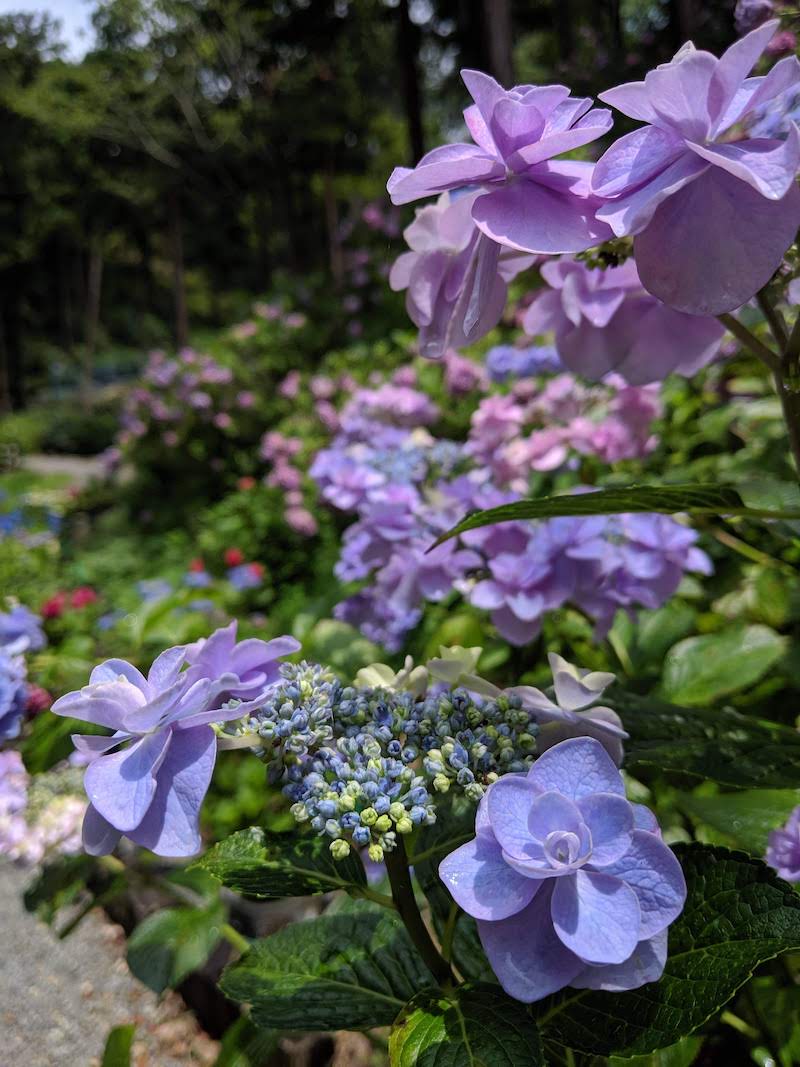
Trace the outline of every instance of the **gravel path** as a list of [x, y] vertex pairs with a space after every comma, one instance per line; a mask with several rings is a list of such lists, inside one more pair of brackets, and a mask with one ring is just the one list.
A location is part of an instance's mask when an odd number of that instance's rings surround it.
[[22, 457], [21, 464], [23, 468], [42, 475], [61, 475], [68, 476], [74, 484], [82, 486], [89, 482], [92, 478], [101, 476], [103, 469], [103, 464], [99, 457], [93, 456], [62, 455], [50, 454], [31, 454]]
[[25, 911], [20, 896], [29, 875], [0, 860], [0, 1067], [92, 1067], [98, 1063], [111, 1026], [135, 1022], [134, 1067], [182, 1067], [213, 1064], [216, 1046], [200, 1030], [178, 996], [173, 993], [160, 1000], [131, 976], [124, 961], [124, 936], [97, 911], [91, 913], [65, 941], [58, 941], [46, 925]]

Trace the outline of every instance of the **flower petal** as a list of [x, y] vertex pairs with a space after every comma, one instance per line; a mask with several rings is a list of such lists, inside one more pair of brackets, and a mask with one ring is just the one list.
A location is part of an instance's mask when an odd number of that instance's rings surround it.
[[112, 852], [122, 835], [120, 831], [115, 828], [105, 819], [101, 816], [90, 803], [83, 818], [82, 835], [83, 847], [88, 854], [95, 856], [106, 855]]
[[555, 931], [563, 944], [586, 962], [597, 963], [621, 963], [630, 957], [640, 939], [640, 909], [637, 897], [633, 890], [618, 878], [602, 873], [580, 870], [572, 876], [558, 879], [554, 888], [551, 910]]
[[664, 125], [686, 137], [699, 140], [708, 137], [712, 118], [709, 109], [709, 88], [719, 62], [710, 52], [694, 50], [681, 51], [680, 58], [649, 71], [644, 81], [650, 103], [657, 116], [657, 124]]
[[615, 992], [638, 988], [648, 983], [657, 981], [662, 975], [666, 963], [668, 934], [664, 931], [650, 939], [640, 941], [629, 959], [620, 964], [589, 966], [571, 981], [570, 985], [575, 988], [600, 990]]
[[485, 951], [493, 970], [504, 990], [512, 997], [526, 1003], [537, 1001], [569, 984], [576, 975], [584, 969], [584, 963], [564, 946], [555, 933], [550, 912], [551, 888], [546, 884], [535, 896], [526, 908], [507, 919], [496, 922], [478, 921], [478, 932]]
[[632, 807], [634, 814], [634, 820], [636, 829], [652, 833], [661, 839], [661, 830], [655, 815], [647, 806], [637, 803], [632, 803]]
[[118, 659], [110, 659], [94, 667], [90, 675], [89, 684], [118, 681], [121, 676], [143, 692], [147, 692], [147, 681], [138, 669], [126, 661]]
[[634, 826], [634, 815], [631, 804], [624, 798], [614, 794], [596, 793], [578, 800], [577, 805], [583, 818], [591, 833], [592, 839], [591, 867], [605, 867], [621, 857], [627, 852], [631, 845]]
[[613, 118], [609, 109], [592, 109], [572, 128], [546, 135], [535, 143], [520, 148], [509, 161], [510, 166], [516, 171], [520, 170], [519, 161], [526, 166], [532, 166], [558, 155], [589, 143], [606, 134], [613, 125]]
[[401, 205], [429, 195], [479, 182], [502, 178], [505, 174], [505, 169], [501, 161], [487, 153], [478, 146], [466, 144], [452, 144], [439, 147], [428, 153], [413, 169], [402, 167], [395, 168], [387, 183], [387, 189], [394, 204]]
[[721, 121], [734, 97], [779, 27], [780, 22], [777, 18], [763, 24], [733, 43], [718, 60], [709, 88], [709, 107], [715, 124], [714, 128], [718, 133]]
[[620, 773], [601, 744], [592, 738], [573, 738], [562, 742], [547, 751], [538, 758], [528, 775], [528, 779], [541, 791], [555, 790], [574, 800], [596, 793], [612, 793], [624, 797], [625, 791]]
[[701, 145], [687, 142], [690, 149], [703, 159], [719, 167], [748, 184], [763, 196], [771, 200], [781, 200], [794, 183], [800, 162], [800, 133], [795, 123], [791, 121], [787, 138], [782, 140], [764, 139], [753, 139], [732, 143]]
[[685, 151], [685, 140], [674, 133], [655, 126], [646, 126], [620, 138], [605, 152], [595, 166], [592, 177], [592, 190], [600, 197], [614, 197], [637, 188], [664, 170]]
[[142, 738], [123, 750], [96, 758], [87, 768], [84, 783], [90, 801], [99, 814], [120, 831], [127, 832], [138, 826], [144, 817], [156, 793], [156, 774], [166, 755], [171, 738], [170, 731], [165, 730]]
[[558, 792], [549, 791], [537, 796], [530, 808], [528, 816], [528, 828], [533, 837], [542, 843], [551, 832], [564, 831], [579, 834], [582, 821], [581, 812], [573, 802]]
[[186, 646], [174, 646], [161, 653], [153, 662], [148, 673], [148, 683], [154, 693], [173, 685], [177, 681], [182, 667], [186, 659]]
[[644, 231], [637, 236], [634, 245], [635, 258], [643, 284], [653, 294], [670, 306], [690, 314], [715, 315], [737, 309], [769, 281], [794, 239], [800, 220], [800, 191], [794, 185], [781, 201], [767, 200], [748, 185], [717, 167], [711, 167], [695, 181], [661, 204]]
[[210, 783], [216, 756], [216, 740], [214, 732], [210, 726], [198, 726], [186, 730], [176, 729], [166, 758], [160, 769], [156, 794], [145, 817], [136, 830], [128, 835], [136, 843], [162, 856], [177, 857], [194, 855], [200, 849], [199, 810]]
[[[528, 820], [532, 806], [540, 791], [528, 777], [517, 775], [506, 775], [490, 786], [487, 792], [486, 808], [492, 829], [499, 844], [510, 856], [521, 859], [528, 859], [531, 840], [531, 833]], [[537, 848], [535, 858], [539, 858], [541, 850]]]
[[641, 936], [646, 938], [654, 935], [665, 929], [682, 911], [686, 897], [686, 884], [680, 864], [672, 851], [654, 833], [643, 830], [634, 830], [630, 849], [618, 860], [602, 869], [604, 874], [610, 874], [622, 880], [632, 888], [638, 898], [641, 909]]
[[638, 82], [624, 83], [598, 94], [598, 98], [631, 118], [648, 123], [653, 123], [657, 121], [657, 116], [650, 103], [644, 80]]
[[651, 220], [660, 204], [673, 196], [686, 185], [695, 181], [709, 167], [701, 159], [687, 150], [664, 170], [635, 191], [604, 204], [597, 211], [597, 218], [610, 226], [616, 236], [623, 236], [640, 232]]
[[481, 834], [446, 857], [439, 866], [439, 875], [458, 905], [474, 918], [496, 921], [517, 913], [529, 904], [540, 887], [540, 882], [527, 878], [508, 867], [502, 856], [502, 849], [493, 836]]
[[606, 226], [594, 217], [596, 202], [568, 191], [558, 191], [523, 176], [516, 181], [480, 195], [475, 201], [472, 211], [473, 219], [484, 234], [500, 244], [526, 252], [549, 254], [581, 251], [607, 239], [610, 235]]

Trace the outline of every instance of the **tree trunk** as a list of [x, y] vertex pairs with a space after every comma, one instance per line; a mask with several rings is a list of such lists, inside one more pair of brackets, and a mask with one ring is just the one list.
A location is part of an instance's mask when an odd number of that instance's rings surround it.
[[483, 21], [488, 47], [489, 61], [492, 75], [505, 87], [510, 88], [514, 83], [512, 21], [510, 0], [483, 0]]
[[574, 31], [571, 7], [571, 0], [553, 0], [552, 7], [552, 14], [559, 50], [559, 56], [562, 63], [566, 65], [571, 62], [574, 51]]
[[172, 190], [169, 197], [170, 235], [173, 267], [174, 307], [174, 326], [175, 342], [178, 349], [185, 347], [188, 343], [189, 329], [182, 230], [182, 220], [180, 198], [177, 190]]
[[624, 48], [624, 41], [622, 27], [620, 4], [620, 0], [609, 0], [608, 6], [610, 29], [610, 50], [613, 63], [618, 64], [622, 59]]
[[82, 366], [82, 389], [85, 395], [90, 391], [93, 379], [93, 369], [100, 315], [103, 267], [103, 257], [102, 242], [99, 234], [94, 233], [90, 236], [86, 292], [86, 314], [84, 356]]
[[24, 289], [22, 276], [23, 268], [19, 263], [0, 275], [0, 327], [3, 333], [2, 347], [3, 365], [3, 374], [6, 384], [7, 405], [10, 410], [20, 410], [25, 407], [26, 393], [23, 373], [22, 332], [20, 306]]
[[338, 291], [343, 286], [344, 268], [341, 243], [339, 232], [338, 214], [334, 182], [333, 165], [329, 164], [326, 168], [324, 174], [324, 198], [326, 229], [328, 238], [329, 264], [335, 287]]
[[411, 21], [409, 10], [409, 0], [399, 0], [398, 46], [403, 86], [403, 93], [412, 166], [424, 155], [424, 140], [419, 73], [417, 59], [419, 48], [419, 30]]

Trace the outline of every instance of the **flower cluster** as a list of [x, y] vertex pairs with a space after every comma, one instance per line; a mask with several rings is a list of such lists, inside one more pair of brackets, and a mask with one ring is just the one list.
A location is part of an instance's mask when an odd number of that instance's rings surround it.
[[[436, 205], [423, 208], [405, 234], [412, 251], [402, 255], [393, 268], [392, 286], [408, 289], [408, 311], [419, 328], [422, 354], [440, 356], [447, 345], [460, 346], [483, 335], [501, 318], [508, 280], [519, 267], [519, 254], [556, 255], [581, 252], [615, 237], [632, 237], [636, 274], [629, 287], [642, 288], [676, 312], [708, 317], [737, 309], [769, 281], [794, 239], [800, 219], [800, 194], [795, 181], [800, 163], [800, 134], [792, 121], [783, 140], [741, 134], [771, 101], [800, 85], [800, 65], [794, 55], [781, 59], [765, 77], [748, 77], [763, 51], [776, 52], [777, 19], [754, 28], [718, 58], [689, 44], [639, 82], [621, 85], [600, 94], [600, 99], [645, 125], [615, 142], [595, 164], [555, 158], [607, 134], [613, 123], [611, 111], [593, 108], [591, 99], [574, 99], [565, 86], [518, 86], [506, 91], [486, 74], [465, 69], [461, 75], [474, 102], [463, 114], [474, 144], [449, 144], [430, 151], [414, 168], [396, 167], [386, 185], [395, 204], [439, 195]], [[710, 324], [673, 319], [654, 303], [614, 307], [617, 279], [604, 283], [569, 280], [560, 310], [579, 332], [602, 328], [617, 310], [616, 332], [623, 330], [622, 357], [632, 381], [650, 381], [681, 365], [700, 363], [716, 340]], [[582, 355], [580, 336], [572, 346], [559, 344], [559, 355], [601, 371], [621, 362], [615, 351]], [[651, 353], [640, 335], [661, 337], [671, 321], [686, 341], [686, 355], [671, 339]], [[753, 26], [761, 20], [750, 11], [739, 11], [740, 24]]]
[[667, 955], [667, 929], [680, 913], [686, 900], [686, 884], [677, 858], [661, 840], [657, 822], [648, 808], [627, 801], [622, 777], [600, 744], [592, 738], [571, 738], [556, 745], [538, 759], [526, 776], [505, 776], [490, 787], [481, 803], [476, 820], [476, 838], [442, 860], [439, 874], [460, 907], [477, 919], [480, 938], [495, 973], [508, 994], [524, 1002], [534, 1002], [564, 987], [618, 991], [636, 988], [661, 977]]
[[537, 635], [544, 614], [571, 602], [596, 620], [600, 634], [608, 629], [618, 608], [657, 607], [675, 591], [685, 570], [710, 571], [709, 559], [695, 547], [696, 534], [669, 517], [643, 515], [551, 520], [538, 523], [513, 523], [471, 532], [429, 551], [431, 544], [470, 510], [508, 502], [526, 493], [531, 472], [564, 469], [579, 455], [595, 455], [607, 462], [645, 455], [654, 445], [651, 423], [661, 408], [654, 387], [631, 387], [614, 377], [600, 386], [584, 387], [565, 374], [543, 383], [523, 378], [508, 394], [483, 396], [474, 414], [466, 444], [435, 438], [425, 429], [412, 430], [398, 424], [412, 402], [418, 413], [427, 411], [424, 394], [393, 385], [391, 395], [396, 402], [383, 405], [388, 388], [362, 389], [343, 410], [338, 436], [316, 456], [310, 470], [325, 502], [358, 518], [345, 532], [335, 574], [342, 580], [368, 583], [336, 607], [335, 614], [390, 650], [399, 650], [407, 632], [417, 624], [425, 601], [436, 602], [456, 591], [490, 616], [501, 634], [514, 644], [524, 644]]
[[71, 855], [81, 851], [81, 825], [86, 809], [86, 800], [80, 794], [80, 773], [76, 768], [62, 767], [31, 778], [26, 771], [20, 754], [13, 750], [0, 752], [0, 854], [24, 865], [36, 865], [55, 855]]
[[27, 683], [25, 654], [40, 650], [47, 642], [41, 627], [41, 619], [23, 605], [17, 604], [6, 613], [0, 612], [0, 741], [12, 739], [19, 735], [23, 718], [33, 695], [35, 699], [43, 690], [35, 689]]
[[303, 536], [312, 536], [317, 533], [318, 525], [315, 518], [305, 506], [302, 489], [303, 474], [295, 462], [304, 445], [299, 437], [289, 437], [277, 431], [268, 431], [262, 437], [259, 448], [260, 457], [272, 466], [264, 481], [265, 486], [281, 489], [284, 495], [284, 518], [291, 529]]
[[784, 826], [770, 832], [765, 860], [785, 880], [791, 882], [800, 882], [800, 805], [793, 810]]
[[61, 527], [62, 517], [53, 500], [58, 495], [51, 493], [25, 493], [12, 499], [4, 490], [0, 490], [0, 542], [5, 538], [13, 538], [29, 548], [34, 548], [52, 541]]

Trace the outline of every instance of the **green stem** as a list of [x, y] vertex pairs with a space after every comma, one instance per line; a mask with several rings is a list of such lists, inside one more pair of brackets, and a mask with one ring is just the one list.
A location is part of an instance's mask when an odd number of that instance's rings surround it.
[[359, 888], [356, 895], [384, 907], [394, 910], [396, 910], [396, 905], [392, 897], [381, 893], [366, 886]]
[[786, 348], [788, 337], [786, 326], [782, 313], [774, 306], [767, 293], [766, 289], [762, 289], [756, 296], [759, 306], [769, 326], [779, 352], [783, 353]]
[[774, 372], [780, 368], [780, 361], [776, 353], [761, 341], [745, 326], [731, 314], [725, 313], [718, 316], [719, 321], [739, 340], [741, 344], [747, 348], [760, 359]]
[[405, 848], [402, 837], [398, 836], [396, 848], [385, 853], [385, 860], [393, 897], [398, 912], [423, 960], [438, 984], [446, 989], [454, 986], [455, 980], [449, 964], [439, 953], [423, 920], [415, 899]]
[[800, 339], [796, 322], [790, 338], [782, 315], [771, 300], [765, 287], [757, 295], [757, 301], [768, 323], [780, 355], [778, 363], [773, 369], [776, 390], [780, 399], [784, 417], [788, 432], [791, 451], [798, 474], [800, 477], [800, 360], [797, 355], [800, 350]]
[[443, 958], [449, 963], [452, 961], [453, 947], [456, 925], [460, 912], [458, 905], [453, 901], [441, 938], [441, 953]]
[[244, 954], [248, 952], [250, 948], [250, 942], [230, 924], [226, 922], [220, 926], [220, 933], [229, 943], [234, 948], [240, 953]]

